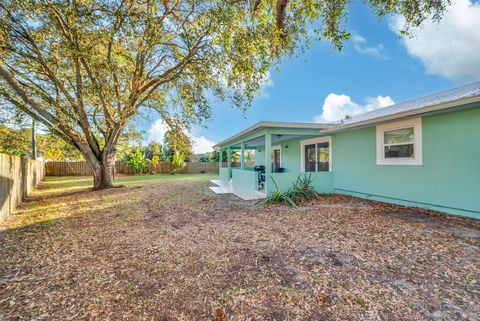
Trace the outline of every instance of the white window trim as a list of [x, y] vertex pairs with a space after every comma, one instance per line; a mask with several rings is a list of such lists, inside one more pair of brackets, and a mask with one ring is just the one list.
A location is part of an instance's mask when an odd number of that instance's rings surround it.
[[273, 163], [274, 152], [275, 150], [279, 150], [280, 152], [280, 167], [282, 167], [282, 154], [281, 145], [276, 145], [271, 147], [271, 163]]
[[[418, 117], [401, 121], [380, 125], [376, 127], [376, 161], [377, 165], [422, 165], [422, 117]], [[412, 158], [407, 157], [399, 158], [385, 158], [384, 149], [384, 132], [399, 129], [408, 128], [413, 126], [414, 132], [414, 137], [413, 141], [414, 149], [414, 157]]]
[[[328, 142], [329, 144], [329, 171], [330, 173], [333, 169], [333, 164], [332, 143], [332, 136], [321, 136], [323, 137], [319, 137], [311, 139], [300, 141], [300, 154], [301, 159], [300, 166], [300, 170], [301, 172], [305, 172], [305, 145], [315, 144], [320, 143]], [[315, 154], [317, 158], [317, 152]]]

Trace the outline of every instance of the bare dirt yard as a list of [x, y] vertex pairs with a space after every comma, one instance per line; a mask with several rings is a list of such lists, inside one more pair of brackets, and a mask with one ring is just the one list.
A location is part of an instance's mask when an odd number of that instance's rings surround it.
[[0, 320], [283, 320], [480, 320], [480, 221], [406, 207], [388, 205], [340, 195], [323, 196], [299, 210], [281, 206], [269, 206], [241, 200], [231, 195], [215, 195], [208, 190], [210, 175], [181, 175], [174, 177], [121, 178], [127, 187], [98, 192], [87, 191], [87, 178], [50, 178], [12, 218], [3, 223], [0, 235]]

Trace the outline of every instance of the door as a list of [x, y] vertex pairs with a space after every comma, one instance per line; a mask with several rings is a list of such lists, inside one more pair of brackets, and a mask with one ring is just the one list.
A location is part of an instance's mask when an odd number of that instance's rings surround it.
[[279, 149], [274, 149], [273, 152], [272, 169], [273, 172], [276, 172], [277, 169], [281, 167], [281, 150]]

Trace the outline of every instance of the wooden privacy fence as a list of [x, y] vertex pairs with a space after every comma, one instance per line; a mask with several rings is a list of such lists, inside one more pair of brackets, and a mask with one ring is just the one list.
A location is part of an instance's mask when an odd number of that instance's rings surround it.
[[[93, 174], [89, 166], [83, 161], [74, 162], [60, 161], [45, 162], [45, 170], [47, 176], [73, 176], [77, 175], [84, 176], [89, 176]], [[219, 163], [195, 162], [187, 162], [185, 167], [180, 173], [218, 173], [219, 169]], [[172, 166], [170, 162], [163, 161], [156, 164], [150, 164], [149, 169], [149, 173], [155, 173], [164, 174], [171, 173], [172, 169]], [[125, 161], [115, 161], [115, 169], [117, 173], [126, 174], [133, 174], [133, 172]]]
[[0, 154], [0, 221], [3, 221], [9, 214], [13, 212], [18, 205], [24, 200], [25, 200], [28, 194], [44, 177], [44, 163], [40, 161], [23, 158], [2, 154]]
[[203, 162], [187, 162], [185, 168], [180, 172], [183, 173], [218, 173], [219, 171], [219, 164], [217, 163]]

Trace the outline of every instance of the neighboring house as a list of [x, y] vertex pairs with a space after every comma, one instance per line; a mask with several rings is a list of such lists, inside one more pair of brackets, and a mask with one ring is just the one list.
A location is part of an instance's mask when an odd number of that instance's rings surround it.
[[220, 186], [211, 188], [218, 193], [231, 192], [246, 200], [266, 197], [276, 189], [274, 181], [280, 190], [286, 191], [297, 177], [303, 173], [311, 174], [314, 179], [313, 185], [319, 193], [342, 193], [386, 202], [423, 207], [471, 217], [480, 218], [480, 81], [472, 84], [365, 113], [333, 124], [274, 122], [260, 122], [214, 146], [223, 153], [236, 149], [241, 151], [255, 150], [255, 165], [265, 165], [265, 184], [260, 182], [261, 173], [245, 166], [233, 169], [228, 161], [226, 167], [220, 167], [220, 179], [213, 181]]

